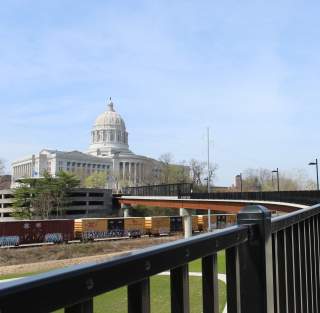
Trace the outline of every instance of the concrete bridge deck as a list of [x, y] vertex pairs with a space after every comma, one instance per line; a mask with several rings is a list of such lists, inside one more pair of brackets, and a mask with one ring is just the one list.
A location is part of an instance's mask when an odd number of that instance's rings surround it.
[[232, 200], [210, 199], [181, 199], [177, 197], [149, 196], [124, 196], [117, 198], [120, 204], [131, 206], [139, 205], [159, 207], [167, 208], [180, 209], [189, 209], [206, 210], [219, 211], [229, 213], [238, 213], [242, 207], [252, 204], [253, 205], [262, 205], [266, 207], [272, 211], [278, 211], [287, 213], [295, 211], [302, 209], [308, 208], [310, 206], [299, 204], [293, 203], [269, 201], [251, 200]]

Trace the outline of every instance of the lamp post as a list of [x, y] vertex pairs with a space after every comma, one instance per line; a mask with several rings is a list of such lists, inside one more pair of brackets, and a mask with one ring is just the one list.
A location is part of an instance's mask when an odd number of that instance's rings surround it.
[[317, 190], [319, 190], [319, 183], [318, 168], [318, 160], [316, 157], [315, 162], [310, 162], [309, 165], [315, 165], [316, 167], [317, 184]]
[[280, 191], [279, 178], [279, 170], [277, 167], [277, 169], [272, 171], [272, 173], [277, 173], [277, 187], [278, 193]]
[[243, 190], [243, 183], [242, 174], [241, 172], [238, 176], [240, 181], [240, 191], [242, 194]]

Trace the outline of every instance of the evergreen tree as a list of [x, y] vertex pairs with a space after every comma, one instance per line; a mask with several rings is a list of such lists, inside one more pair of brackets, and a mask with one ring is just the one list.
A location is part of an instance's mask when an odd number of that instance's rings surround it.
[[54, 179], [47, 171], [43, 176], [43, 178], [36, 179], [32, 178], [22, 179], [19, 187], [15, 188], [14, 193], [14, 201], [13, 205], [14, 209], [14, 216], [18, 218], [30, 218], [34, 217], [43, 218], [47, 218], [54, 213], [57, 216], [62, 215], [63, 209], [67, 203], [67, 193], [73, 188], [79, 186], [80, 182], [74, 175], [64, 172], [59, 172]]

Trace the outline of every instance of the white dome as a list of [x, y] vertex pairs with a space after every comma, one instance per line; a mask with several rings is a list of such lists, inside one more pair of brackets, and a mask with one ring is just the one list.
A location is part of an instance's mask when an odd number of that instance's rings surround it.
[[129, 152], [128, 139], [128, 134], [126, 130], [125, 123], [121, 116], [114, 110], [114, 105], [110, 97], [107, 110], [98, 116], [94, 124], [91, 134], [91, 144], [89, 148], [89, 153], [94, 155], [109, 156], [114, 153], [119, 152]]
[[108, 110], [104, 112], [98, 116], [95, 122], [95, 127], [117, 126], [115, 127], [120, 126], [124, 128], [125, 128], [125, 124], [121, 116], [114, 110], [113, 103], [110, 98], [110, 101], [108, 105]]

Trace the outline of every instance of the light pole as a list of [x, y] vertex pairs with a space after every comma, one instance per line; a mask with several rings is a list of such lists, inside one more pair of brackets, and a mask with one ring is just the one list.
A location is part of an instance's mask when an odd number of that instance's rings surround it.
[[319, 190], [319, 183], [318, 168], [318, 160], [316, 157], [315, 162], [310, 162], [309, 165], [315, 165], [316, 167], [317, 184], [317, 190]]
[[278, 193], [280, 191], [279, 178], [279, 170], [277, 167], [277, 169], [272, 171], [272, 173], [277, 173], [277, 187]]
[[239, 177], [240, 185], [240, 191], [242, 194], [243, 190], [243, 184], [242, 173], [241, 173], [237, 176]]
[[[208, 170], [207, 186], [208, 198], [210, 198], [210, 147], [209, 142], [210, 144], [210, 131], [208, 126], [207, 131], [207, 172]], [[209, 208], [208, 213], [208, 230], [210, 233], [211, 229], [211, 211]]]

